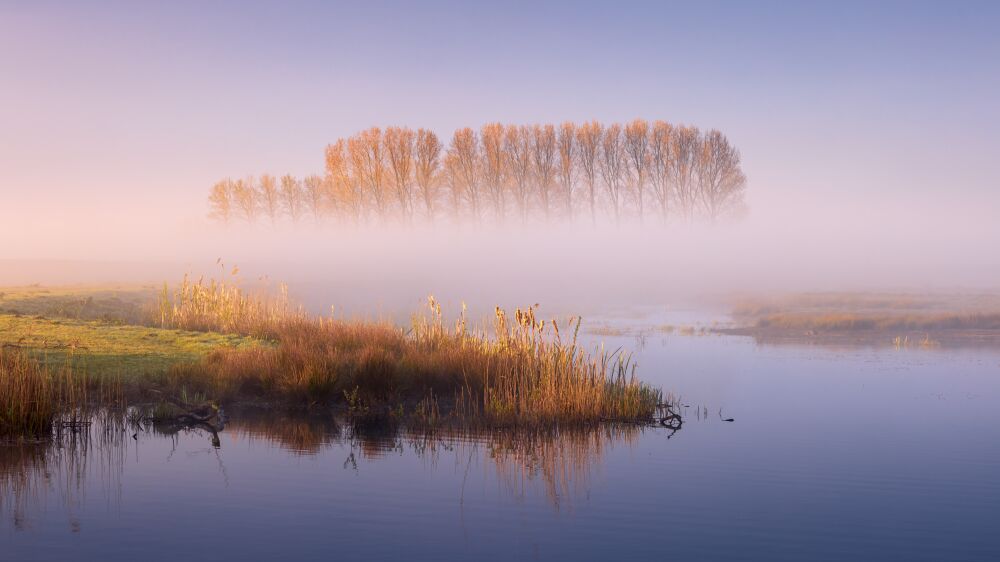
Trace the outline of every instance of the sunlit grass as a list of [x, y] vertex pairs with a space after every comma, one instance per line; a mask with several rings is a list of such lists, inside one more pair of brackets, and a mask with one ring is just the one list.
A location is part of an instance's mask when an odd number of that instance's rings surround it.
[[134, 285], [118, 286], [84, 286], [50, 287], [35, 285], [33, 286], [7, 287], [0, 288], [0, 314], [40, 316], [45, 317], [96, 321], [119, 324], [139, 323], [146, 317], [151, 297], [155, 292], [155, 287]]
[[[307, 318], [297, 313], [286, 319], [276, 314], [268, 325], [258, 326], [276, 338], [277, 346], [237, 350], [220, 348], [197, 363], [179, 365], [170, 370], [169, 383], [174, 387], [193, 388], [221, 398], [283, 399], [299, 403], [345, 403], [355, 412], [366, 415], [408, 410], [426, 419], [438, 419], [441, 409], [453, 417], [494, 425], [507, 425], [650, 420], [660, 401], [660, 392], [636, 380], [633, 365], [626, 354], [599, 350], [593, 356], [577, 345], [578, 319], [565, 326], [562, 334], [558, 323], [538, 320], [533, 309], [517, 310], [511, 320], [503, 310], [496, 309], [492, 330], [470, 329], [463, 313], [452, 326], [445, 322], [439, 304], [431, 298], [427, 310], [414, 316], [409, 330], [384, 322], [347, 321], [328, 318]], [[260, 309], [272, 310], [262, 302]]]
[[812, 293], [769, 299], [744, 299], [733, 307], [733, 315], [747, 324], [764, 329], [841, 332], [861, 331], [908, 332], [947, 330], [1000, 330], [1000, 297], [993, 294], [929, 295], [878, 293]]
[[41, 366], [22, 351], [0, 347], [0, 437], [45, 437], [50, 433], [57, 416], [68, 409], [77, 407], [87, 402], [87, 384], [85, 378], [75, 375], [68, 369], [52, 372]]
[[199, 331], [210, 331], [266, 338], [276, 338], [276, 330], [282, 324], [293, 320], [306, 318], [304, 311], [290, 306], [286, 286], [280, 285], [278, 296], [254, 295], [241, 287], [236, 276], [238, 270], [234, 269], [232, 281], [210, 279], [207, 283], [203, 278], [193, 282], [186, 276], [178, 287], [172, 292], [165, 283], [159, 294], [156, 307], [151, 319], [162, 327]]
[[195, 361], [211, 351], [223, 347], [238, 348], [259, 345], [254, 339], [236, 335], [118, 324], [61, 318], [0, 314], [0, 345], [28, 350], [32, 357], [52, 370], [59, 370], [68, 366], [94, 377], [112, 375], [135, 381], [149, 375], [163, 375], [176, 363]]
[[806, 330], [852, 331], [857, 330], [875, 330], [879, 331], [900, 330], [912, 330], [917, 331], [946, 329], [963, 330], [976, 329], [993, 330], [1000, 329], [1000, 313], [966, 313], [900, 314], [820, 313], [783, 313], [766, 315], [755, 322], [758, 327]]
[[577, 342], [580, 318], [560, 322], [538, 319], [533, 308], [516, 310], [512, 316], [497, 308], [491, 325], [471, 328], [463, 312], [453, 323], [445, 320], [439, 304], [433, 300], [404, 327], [381, 321], [344, 320], [310, 315], [290, 305], [284, 288], [276, 295], [246, 292], [236, 280], [229, 282], [184, 280], [174, 291], [166, 287], [144, 309], [143, 326], [100, 320], [0, 314], [0, 341], [9, 346], [25, 350], [47, 369], [70, 368], [96, 376], [118, 376], [134, 389], [203, 396], [216, 400], [312, 405], [342, 405], [358, 418], [385, 419], [390, 416], [429, 426], [454, 420], [498, 426], [650, 420], [661, 400], [659, 391], [635, 379], [634, 364], [626, 352], [583, 349]]

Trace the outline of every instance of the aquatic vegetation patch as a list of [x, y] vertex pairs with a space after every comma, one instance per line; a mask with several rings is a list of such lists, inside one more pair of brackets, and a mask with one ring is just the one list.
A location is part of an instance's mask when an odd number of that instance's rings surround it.
[[[22, 437], [45, 438], [50, 434], [59, 416], [76, 409], [87, 402], [88, 390], [87, 381], [68, 369], [52, 372], [40, 365], [21, 350], [0, 347], [0, 438]], [[72, 424], [72, 419], [66, 423]]]
[[652, 421], [662, 401], [660, 391], [637, 380], [631, 355], [621, 350], [585, 349], [577, 342], [581, 319], [540, 320], [534, 306], [509, 313], [497, 307], [492, 321], [481, 327], [470, 327], [464, 310], [454, 322], [444, 320], [440, 304], [431, 297], [426, 308], [414, 315], [408, 328], [384, 321], [349, 320], [310, 315], [290, 304], [284, 287], [278, 295], [246, 291], [235, 281], [193, 281], [186, 277], [175, 290], [166, 287], [146, 305], [141, 325], [75, 318], [0, 313], [0, 344], [19, 353], [40, 372], [79, 372], [94, 381], [115, 381], [132, 400], [157, 405], [199, 403], [257, 404], [307, 407], [331, 406], [344, 410], [355, 424], [375, 426], [401, 423], [430, 428], [457, 422], [495, 427], [614, 422], [645, 423]]
[[577, 345], [579, 318], [569, 324], [565, 340], [557, 321], [538, 321], [533, 308], [516, 311], [512, 319], [502, 310], [496, 308], [492, 332], [469, 329], [464, 314], [452, 326], [445, 323], [440, 306], [432, 297], [425, 312], [414, 316], [409, 331], [389, 323], [296, 317], [276, 320], [268, 330], [275, 335], [277, 346], [215, 350], [198, 362], [174, 366], [167, 377], [169, 387], [194, 389], [226, 401], [250, 398], [308, 404], [329, 403], [342, 404], [358, 416], [390, 416], [395, 412], [409, 413], [433, 422], [446, 415], [491, 425], [511, 425], [651, 420], [661, 400], [661, 392], [637, 380], [628, 354], [598, 350], [593, 356]]

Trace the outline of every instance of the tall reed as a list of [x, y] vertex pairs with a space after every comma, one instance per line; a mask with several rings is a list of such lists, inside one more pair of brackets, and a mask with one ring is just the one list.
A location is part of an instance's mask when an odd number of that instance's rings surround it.
[[[439, 420], [441, 409], [462, 420], [498, 426], [650, 420], [661, 400], [661, 392], [637, 380], [628, 354], [600, 349], [592, 356], [577, 343], [581, 319], [570, 320], [565, 340], [558, 322], [539, 320], [534, 308], [516, 310], [512, 322], [501, 308], [495, 310], [492, 331], [469, 328], [464, 309], [453, 325], [445, 322], [439, 302], [430, 297], [427, 309], [413, 317], [409, 331], [385, 322], [344, 321], [330, 318], [309, 317], [286, 306], [278, 308], [245, 295], [237, 287], [224, 289], [198, 282], [186, 294], [205, 295], [187, 299], [173, 308], [175, 321], [184, 326], [266, 334], [278, 344], [247, 349], [218, 349], [199, 362], [175, 367], [166, 380], [172, 388], [200, 391], [220, 399], [248, 398], [291, 401], [304, 404], [346, 402], [352, 411], [363, 412], [409, 407], [423, 420]], [[240, 310], [248, 311], [250, 321], [239, 318]], [[239, 303], [227, 307], [212, 302]]]
[[0, 433], [5, 436], [22, 435], [37, 435], [48, 431], [56, 412], [56, 406], [52, 382], [47, 373], [43, 373], [37, 364], [20, 351], [11, 352], [5, 349], [0, 349]]
[[0, 437], [47, 437], [60, 415], [68, 414], [71, 422], [78, 420], [80, 407], [88, 403], [88, 388], [85, 380], [74, 375], [69, 366], [54, 373], [41, 366], [20, 349], [0, 348]]
[[235, 269], [231, 281], [212, 279], [206, 282], [203, 277], [194, 282], [186, 274], [180, 285], [172, 292], [165, 283], [159, 295], [153, 321], [163, 327], [199, 331], [209, 331], [238, 334], [273, 339], [277, 334], [277, 330], [283, 323], [291, 320], [305, 318], [305, 313], [289, 304], [287, 288], [284, 284], [280, 285], [278, 295], [252, 294], [241, 287]]
[[457, 407], [468, 419], [480, 419], [499, 425], [610, 420], [636, 420], [650, 418], [661, 400], [660, 392], [637, 380], [630, 356], [620, 351], [610, 353], [602, 348], [593, 356], [577, 345], [582, 318], [569, 319], [567, 327], [572, 335], [564, 342], [557, 320], [538, 320], [535, 308], [516, 309], [512, 323], [503, 309], [495, 307], [492, 336], [483, 330], [470, 332], [463, 312], [450, 333], [445, 327], [439, 304], [432, 297], [428, 300], [430, 313], [414, 318], [413, 335], [418, 349], [445, 350], [459, 354], [466, 378], [457, 395]]
[[0, 348], [0, 438], [46, 438], [52, 435], [52, 431], [67, 428], [74, 430], [90, 423], [96, 410], [102, 408], [122, 409], [126, 405], [121, 379], [113, 377], [99, 377], [90, 381], [83, 372], [74, 371], [71, 360], [56, 370], [51, 370], [20, 348]]

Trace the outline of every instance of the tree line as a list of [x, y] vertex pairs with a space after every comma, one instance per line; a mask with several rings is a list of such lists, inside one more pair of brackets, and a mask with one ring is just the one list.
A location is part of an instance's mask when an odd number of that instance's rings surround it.
[[223, 179], [210, 188], [210, 216], [224, 222], [239, 219], [249, 222], [310, 219], [346, 223], [449, 220], [481, 222], [579, 220], [620, 222], [627, 218], [717, 218], [743, 209], [747, 180], [741, 169], [740, 154], [720, 131], [637, 119], [629, 123], [605, 125], [598, 122], [533, 125], [485, 124], [478, 131], [465, 127], [454, 132], [447, 148], [432, 130], [400, 127], [370, 128], [325, 147], [325, 174], [303, 177], [262, 175], [258, 178]]

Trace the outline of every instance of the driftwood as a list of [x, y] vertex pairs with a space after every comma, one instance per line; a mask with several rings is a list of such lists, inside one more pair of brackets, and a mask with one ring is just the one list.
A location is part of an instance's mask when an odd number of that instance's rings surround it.
[[631, 419], [602, 418], [602, 421], [613, 423], [619, 423], [639, 425], [643, 426], [662, 427], [671, 430], [668, 438], [682, 428], [683, 423], [683, 419], [681, 415], [673, 410], [673, 405], [667, 404], [658, 404], [656, 413], [647, 421]]
[[[161, 401], [174, 407], [176, 412], [169, 415], [147, 416], [143, 419], [153, 424], [157, 429], [166, 433], [174, 433], [187, 429], [202, 429], [211, 433], [213, 446], [220, 447], [220, 441], [218, 433], [225, 428], [226, 417], [222, 408], [212, 403], [207, 402], [196, 405], [186, 404], [174, 398], [164, 396]], [[161, 395], [158, 391], [152, 391]]]

